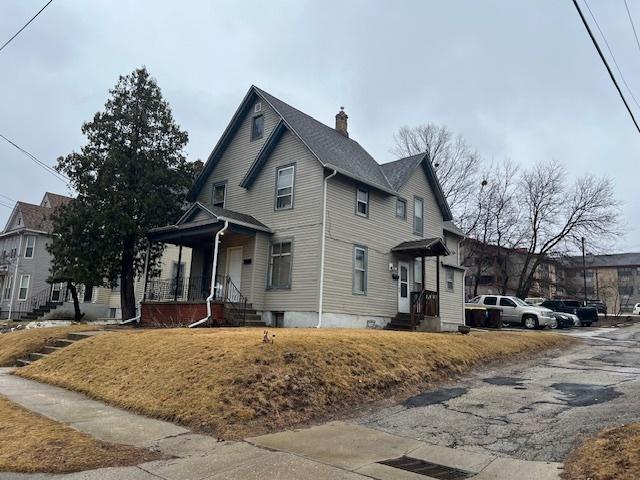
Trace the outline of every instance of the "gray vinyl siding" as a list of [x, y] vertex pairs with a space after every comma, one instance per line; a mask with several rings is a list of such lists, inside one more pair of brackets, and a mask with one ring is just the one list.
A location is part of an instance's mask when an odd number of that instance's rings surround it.
[[[463, 279], [463, 271], [457, 268], [441, 266], [440, 311], [440, 316], [442, 321], [452, 323], [463, 323], [463, 294], [464, 290]], [[446, 272], [447, 268], [453, 270], [454, 278], [454, 291], [447, 290], [446, 277]]]
[[[395, 216], [396, 196], [385, 194], [371, 188], [369, 198], [369, 217], [365, 218], [355, 214], [355, 186], [351, 180], [338, 176], [329, 181], [327, 218], [327, 238], [326, 242], [324, 308], [328, 312], [393, 317], [397, 312], [397, 280], [393, 279], [388, 267], [391, 262], [396, 269], [399, 258], [412, 263], [412, 259], [400, 257], [391, 253], [390, 249], [402, 242], [419, 238], [413, 233], [414, 195], [424, 198], [424, 237], [442, 237], [442, 215], [422, 169], [417, 169], [398, 195], [408, 200], [406, 221]], [[367, 296], [353, 295], [352, 290], [352, 257], [354, 244], [366, 246], [368, 250]], [[436, 266], [435, 259], [426, 259], [426, 288], [435, 290]], [[410, 283], [413, 284], [413, 266], [410, 270]]]
[[[241, 125], [206, 182], [198, 200], [210, 206], [212, 185], [220, 181], [227, 180], [226, 209], [249, 214], [273, 230], [273, 235], [258, 233], [252, 236], [243, 251], [244, 258], [252, 258], [251, 266], [243, 265], [241, 290], [257, 310], [296, 311], [317, 311], [320, 256], [319, 242], [321, 233], [323, 169], [320, 163], [299, 139], [288, 131], [284, 132], [251, 187], [246, 189], [238, 185], [250, 167], [260, 148], [277, 122], [277, 115], [262, 101], [262, 112], [265, 116], [265, 132], [262, 139], [250, 143], [250, 113], [243, 120]], [[286, 290], [267, 290], [267, 270], [270, 244], [272, 240], [285, 238], [293, 241], [293, 260], [291, 288]], [[293, 209], [275, 211], [274, 204], [276, 173], [277, 168], [295, 163], [295, 177]], [[224, 251], [229, 241], [226, 235], [220, 244]], [[219, 267], [218, 272], [225, 271]]]

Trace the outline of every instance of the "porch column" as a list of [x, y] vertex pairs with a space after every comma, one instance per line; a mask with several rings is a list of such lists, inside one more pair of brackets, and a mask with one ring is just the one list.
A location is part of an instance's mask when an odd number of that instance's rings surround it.
[[425, 255], [423, 254], [421, 258], [422, 280], [422, 290], [426, 290], [426, 274]]
[[437, 285], [436, 287], [437, 297], [437, 313], [436, 311], [438, 318], [440, 315], [440, 255], [436, 256], [436, 281]]
[[178, 265], [176, 273], [175, 285], [174, 294], [174, 302], [177, 302], [179, 288], [179, 284], [181, 271], [181, 262], [182, 256], [183, 240], [181, 236], [179, 239], [179, 248]]

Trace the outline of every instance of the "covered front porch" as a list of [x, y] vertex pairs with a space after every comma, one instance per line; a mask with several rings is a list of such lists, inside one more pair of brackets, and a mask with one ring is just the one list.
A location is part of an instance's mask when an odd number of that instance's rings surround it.
[[[250, 216], [215, 207], [207, 207], [197, 203], [174, 225], [154, 229], [147, 234], [150, 244], [158, 242], [178, 246], [178, 252], [168, 276], [164, 271], [158, 278], [146, 274], [140, 322], [148, 325], [183, 326], [201, 325], [236, 326], [259, 323], [260, 318], [252, 304], [256, 241], [257, 235], [269, 235], [271, 230]], [[188, 265], [183, 258], [183, 251], [190, 248], [190, 261]]]
[[[451, 254], [442, 238], [427, 238], [417, 240], [404, 242], [392, 248], [391, 252], [397, 257], [398, 270], [397, 274], [398, 286], [398, 313], [391, 323], [389, 328], [407, 330], [438, 330], [440, 321], [440, 257]], [[435, 258], [435, 289], [427, 289], [428, 280], [426, 262], [427, 258]], [[413, 271], [413, 283], [411, 279], [410, 265], [416, 265], [416, 259], [419, 259], [420, 276], [418, 280], [418, 272]]]

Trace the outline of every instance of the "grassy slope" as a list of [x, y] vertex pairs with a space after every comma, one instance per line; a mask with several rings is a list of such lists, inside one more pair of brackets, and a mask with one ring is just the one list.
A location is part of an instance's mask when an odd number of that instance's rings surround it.
[[86, 325], [71, 325], [73, 326], [46, 328], [37, 328], [26, 330], [21, 330], [4, 334], [0, 334], [0, 367], [9, 366], [13, 366], [18, 358], [23, 357], [29, 353], [38, 352], [48, 343], [59, 338], [65, 338], [68, 333], [85, 330], [95, 330], [101, 327]]
[[640, 424], [631, 424], [625, 426], [603, 430], [594, 438], [588, 439], [572, 452], [565, 463], [563, 478], [567, 480], [637, 480], [640, 476]]
[[95, 440], [91, 437], [72, 428], [29, 411], [0, 396], [0, 471], [25, 472], [43, 472], [60, 473], [92, 469], [103, 467], [132, 465], [160, 458], [158, 454], [148, 450], [127, 446], [110, 444]]
[[573, 340], [563, 336], [535, 333], [490, 333], [465, 336], [457, 334], [422, 334], [397, 332], [350, 330], [281, 329], [272, 331], [277, 335], [273, 344], [262, 344], [262, 331], [257, 329], [172, 329], [105, 334], [76, 344], [20, 370], [19, 375], [69, 388], [148, 415], [174, 421], [232, 438], [283, 428], [376, 399], [411, 393], [481, 363], [570, 344]]

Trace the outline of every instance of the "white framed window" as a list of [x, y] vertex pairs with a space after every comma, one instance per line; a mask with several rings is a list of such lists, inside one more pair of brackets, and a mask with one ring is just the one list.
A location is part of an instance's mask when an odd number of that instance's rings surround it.
[[368, 217], [369, 213], [369, 192], [367, 189], [360, 187], [356, 187], [356, 214], [364, 217]]
[[422, 291], [423, 287], [422, 272], [422, 258], [419, 257], [414, 259], [413, 266], [414, 264], [414, 287], [415, 291]]
[[397, 198], [396, 207], [396, 217], [401, 219], [406, 220], [406, 200], [399, 198]]
[[292, 265], [292, 240], [280, 240], [272, 243], [270, 247], [270, 253], [268, 273], [268, 289], [291, 289]]
[[293, 200], [295, 176], [295, 165], [290, 165], [288, 166], [277, 168], [276, 175], [275, 210], [284, 210], [293, 208]]
[[10, 299], [11, 291], [11, 287], [13, 283], [13, 277], [14, 276], [10, 275], [6, 277], [4, 288], [4, 299]]
[[367, 291], [368, 252], [368, 248], [364, 246], [354, 245], [353, 254], [353, 293], [355, 294], [366, 295]]
[[213, 185], [212, 190], [212, 205], [215, 207], [225, 208], [226, 200], [226, 191], [227, 181], [218, 182]]
[[451, 268], [446, 268], [445, 270], [446, 280], [446, 284], [447, 290], [452, 291], [454, 291], [455, 284], [454, 281], [455, 280], [454, 273], [455, 273], [453, 269]]
[[260, 114], [252, 118], [251, 129], [251, 141], [253, 141], [262, 138], [264, 131], [264, 116]]
[[30, 280], [30, 275], [21, 275], [20, 280], [19, 291], [18, 296], [18, 300], [25, 300], [27, 299]]
[[34, 257], [34, 254], [36, 238], [35, 235], [26, 235], [25, 238], [25, 243], [24, 258], [28, 258], [30, 259]]
[[416, 196], [414, 199], [414, 233], [421, 235], [423, 234], [423, 230], [424, 202], [422, 198]]

